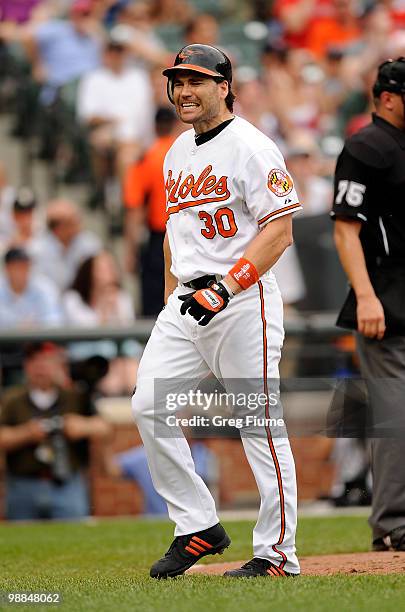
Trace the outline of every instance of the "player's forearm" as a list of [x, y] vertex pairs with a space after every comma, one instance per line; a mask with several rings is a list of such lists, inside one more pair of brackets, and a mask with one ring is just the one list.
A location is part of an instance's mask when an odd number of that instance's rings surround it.
[[335, 225], [334, 237], [336, 246], [342, 266], [358, 299], [363, 297], [372, 296], [376, 296], [368, 274], [363, 250], [359, 236], [361, 224], [356, 222], [336, 220]]
[[[293, 241], [292, 234], [292, 215], [286, 215], [268, 224], [249, 244], [242, 257], [250, 262], [255, 268], [259, 277], [270, 269], [276, 263], [287, 247], [291, 245]], [[224, 279], [235, 295], [243, 289], [229, 273]]]
[[173, 292], [177, 286], [178, 280], [171, 272], [171, 266], [172, 262], [171, 259], [171, 255], [168, 237], [166, 232], [163, 247], [164, 252], [165, 272], [165, 285], [164, 300], [166, 304], [169, 297]]

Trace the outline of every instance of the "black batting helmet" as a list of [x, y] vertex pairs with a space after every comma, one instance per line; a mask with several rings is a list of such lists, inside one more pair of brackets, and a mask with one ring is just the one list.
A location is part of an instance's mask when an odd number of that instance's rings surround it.
[[175, 59], [173, 66], [168, 68], [163, 71], [163, 75], [168, 77], [168, 95], [171, 102], [173, 103], [171, 82], [174, 74], [179, 70], [187, 70], [203, 74], [211, 77], [219, 81], [226, 80], [231, 87], [232, 79], [232, 66], [228, 57], [220, 50], [213, 46], [201, 44], [191, 44], [184, 47], [180, 50]]
[[400, 57], [395, 60], [390, 59], [382, 63], [379, 67], [376, 81], [373, 87], [373, 93], [374, 97], [379, 97], [383, 91], [386, 91], [399, 94], [405, 94], [405, 57]]

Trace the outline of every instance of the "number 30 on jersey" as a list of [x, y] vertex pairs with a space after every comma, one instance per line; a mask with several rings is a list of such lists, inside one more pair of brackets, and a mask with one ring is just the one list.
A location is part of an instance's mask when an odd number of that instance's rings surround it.
[[233, 211], [227, 207], [222, 207], [217, 210], [214, 215], [212, 215], [206, 211], [200, 211], [198, 214], [199, 218], [204, 222], [204, 226], [201, 230], [201, 234], [206, 238], [211, 240], [218, 234], [224, 238], [228, 238], [234, 236], [238, 230]]
[[340, 180], [338, 184], [338, 192], [335, 199], [335, 203], [339, 205], [345, 200], [350, 206], [356, 207], [360, 206], [363, 202], [363, 197], [367, 187], [363, 184], [352, 181], [344, 180]]

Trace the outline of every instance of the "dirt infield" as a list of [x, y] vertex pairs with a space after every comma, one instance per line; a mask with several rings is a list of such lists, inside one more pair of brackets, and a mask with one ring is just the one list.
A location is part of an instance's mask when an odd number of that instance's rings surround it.
[[[324, 576], [340, 574], [380, 574], [405, 573], [405, 552], [386, 552], [371, 552], [347, 554], [327, 555], [300, 558], [301, 570], [301, 575], [316, 576]], [[221, 563], [193, 566], [187, 573], [197, 573], [211, 575], [222, 575], [225, 571], [239, 567], [245, 562], [240, 560], [239, 562]]]

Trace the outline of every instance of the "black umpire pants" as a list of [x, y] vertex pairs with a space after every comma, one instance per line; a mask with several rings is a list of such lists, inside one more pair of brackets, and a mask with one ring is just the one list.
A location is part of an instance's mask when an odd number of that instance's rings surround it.
[[362, 376], [367, 385], [369, 409], [371, 413], [371, 429], [370, 446], [373, 481], [372, 512], [369, 522], [373, 532], [373, 539], [381, 538], [399, 526], [405, 526], [405, 336], [392, 336], [379, 341], [356, 334]]

